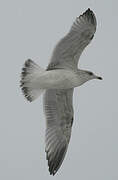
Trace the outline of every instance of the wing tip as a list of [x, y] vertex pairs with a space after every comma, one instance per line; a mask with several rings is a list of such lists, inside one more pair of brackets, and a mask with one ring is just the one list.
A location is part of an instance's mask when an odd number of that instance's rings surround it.
[[94, 15], [93, 11], [89, 8], [82, 14], [90, 15]]
[[93, 11], [89, 8], [85, 11], [85, 12], [78, 17], [76, 18], [81, 20], [81, 18], [84, 18], [90, 23], [96, 27], [97, 23], [95, 15]]
[[91, 24], [96, 25], [96, 18], [94, 12], [89, 8], [80, 16], [86, 16], [87, 20], [91, 22]]
[[49, 156], [48, 152], [50, 151], [45, 150], [46, 154], [46, 158], [48, 162], [48, 168], [50, 175], [53, 175], [54, 176], [57, 172], [62, 164], [63, 161], [66, 153], [66, 148], [67, 150], [66, 145], [62, 148], [61, 149], [61, 150], [56, 153], [52, 159], [52, 155], [50, 154]]

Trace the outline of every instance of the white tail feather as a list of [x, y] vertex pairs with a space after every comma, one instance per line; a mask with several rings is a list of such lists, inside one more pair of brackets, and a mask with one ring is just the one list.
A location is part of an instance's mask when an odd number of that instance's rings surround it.
[[41, 95], [44, 90], [45, 89], [39, 89], [41, 88], [35, 89], [33, 86], [33, 81], [37, 78], [35, 77], [41, 76], [39, 75], [43, 73], [46, 71], [31, 60], [29, 58], [25, 63], [23, 68], [22, 69], [21, 79], [20, 83], [21, 83], [20, 85], [23, 93], [27, 100], [31, 102], [36, 99]]

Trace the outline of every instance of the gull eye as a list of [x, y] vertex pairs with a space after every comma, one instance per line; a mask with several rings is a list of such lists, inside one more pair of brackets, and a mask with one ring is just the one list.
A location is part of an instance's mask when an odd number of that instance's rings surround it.
[[88, 72], [88, 74], [92, 76], [94, 74], [92, 72]]

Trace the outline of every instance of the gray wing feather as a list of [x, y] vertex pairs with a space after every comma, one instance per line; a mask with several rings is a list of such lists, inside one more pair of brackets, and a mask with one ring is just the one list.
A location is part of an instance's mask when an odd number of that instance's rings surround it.
[[78, 61], [81, 54], [85, 48], [91, 41], [93, 37], [96, 30], [96, 19], [94, 14], [89, 8], [87, 11], [78, 17], [77, 17], [70, 30], [68, 34], [62, 39], [59, 42], [56, 46], [53, 52], [52, 56], [51, 61], [48, 66], [48, 69], [58, 68], [75, 69], [77, 68]]
[[73, 89], [70, 89], [66, 90], [47, 90], [44, 96], [44, 109], [46, 117], [46, 136], [45, 134], [46, 147], [45, 149], [48, 162], [49, 170], [50, 174], [55, 174], [61, 165], [65, 156], [70, 138], [71, 134], [71, 130], [73, 119], [73, 110], [72, 101]]

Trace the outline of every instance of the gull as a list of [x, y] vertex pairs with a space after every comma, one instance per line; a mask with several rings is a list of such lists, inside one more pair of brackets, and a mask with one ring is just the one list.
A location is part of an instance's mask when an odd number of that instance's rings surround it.
[[78, 68], [78, 62], [81, 54], [87, 45], [90, 43], [94, 36], [96, 29], [96, 18], [94, 13], [88, 8], [83, 14], [76, 18], [76, 19], [67, 35], [59, 41], [54, 49], [50, 62], [46, 69], [44, 69], [39, 66], [33, 61], [29, 59], [26, 61], [22, 69], [20, 85], [23, 93], [27, 100], [31, 102], [37, 99], [44, 91], [44, 97], [43, 101], [44, 111], [46, 118], [46, 127], [45, 140], [46, 148], [45, 146], [46, 157], [48, 161], [49, 171], [51, 175], [55, 175], [61, 165], [63, 161], [68, 148], [69, 143], [71, 135], [73, 120], [74, 111], [73, 110], [73, 92], [74, 88], [80, 86], [86, 82], [93, 79], [97, 79], [102, 80], [102, 78], [96, 75], [92, 72], [87, 70], [83, 70]]

